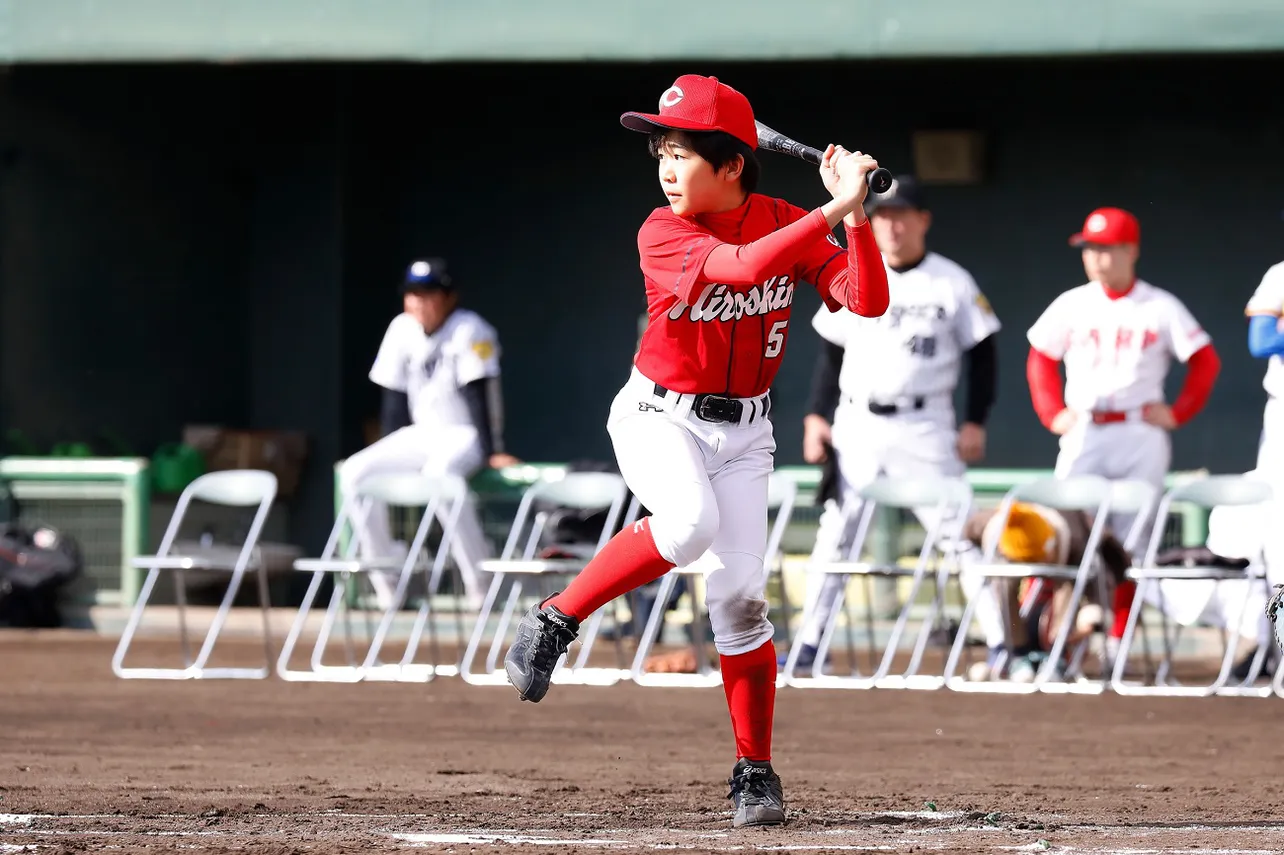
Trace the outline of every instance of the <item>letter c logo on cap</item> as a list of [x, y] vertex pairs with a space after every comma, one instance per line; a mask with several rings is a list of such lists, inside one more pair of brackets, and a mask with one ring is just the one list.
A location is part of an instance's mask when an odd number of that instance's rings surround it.
[[661, 109], [674, 106], [680, 102], [684, 96], [682, 89], [676, 86], [672, 86], [663, 93], [660, 99], [659, 105]]

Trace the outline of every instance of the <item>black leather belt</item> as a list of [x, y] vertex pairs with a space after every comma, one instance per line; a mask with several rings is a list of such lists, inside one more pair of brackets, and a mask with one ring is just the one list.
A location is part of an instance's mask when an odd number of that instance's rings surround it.
[[[691, 410], [698, 418], [709, 422], [730, 423], [740, 423], [744, 413], [745, 402], [739, 399], [706, 393], [694, 394]], [[770, 395], [762, 398], [761, 412], [757, 412], [757, 401], [752, 399], [749, 403], [752, 408], [749, 419], [749, 423], [760, 417], [766, 417], [771, 410]], [[653, 390], [658, 397], [664, 397], [672, 392], [656, 382]]]
[[907, 412], [921, 410], [925, 406], [926, 400], [924, 396], [916, 396], [910, 399], [910, 404], [902, 407], [896, 404], [886, 404], [877, 402], [872, 400], [868, 402], [869, 411], [873, 414], [882, 416], [893, 415], [902, 412]]

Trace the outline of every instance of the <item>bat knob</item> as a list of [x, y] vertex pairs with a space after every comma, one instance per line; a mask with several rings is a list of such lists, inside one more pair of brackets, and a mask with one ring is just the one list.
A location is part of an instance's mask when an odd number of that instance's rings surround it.
[[880, 167], [867, 174], [867, 183], [870, 189], [875, 193], [880, 194], [885, 193], [891, 188], [893, 181], [893, 177], [890, 171], [885, 168]]

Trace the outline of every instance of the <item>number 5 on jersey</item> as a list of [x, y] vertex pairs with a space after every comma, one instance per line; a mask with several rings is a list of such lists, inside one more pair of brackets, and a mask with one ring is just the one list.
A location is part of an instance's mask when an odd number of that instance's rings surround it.
[[781, 355], [785, 340], [785, 330], [788, 326], [789, 320], [785, 319], [774, 323], [770, 329], [767, 336], [767, 342], [764, 354], [766, 358], [773, 358]]

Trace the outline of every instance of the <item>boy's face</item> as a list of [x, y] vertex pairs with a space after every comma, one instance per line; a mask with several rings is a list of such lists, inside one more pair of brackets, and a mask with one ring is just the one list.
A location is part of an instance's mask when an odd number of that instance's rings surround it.
[[711, 164], [685, 145], [684, 138], [680, 132], [669, 131], [658, 153], [658, 173], [660, 182], [674, 215], [687, 216], [730, 209], [740, 205], [743, 195], [738, 184], [743, 161], [738, 157], [716, 172]]
[[456, 297], [453, 293], [438, 289], [430, 290], [414, 290], [406, 292], [403, 298], [403, 307], [406, 313], [415, 318], [429, 335], [437, 331], [444, 322], [455, 302]]

